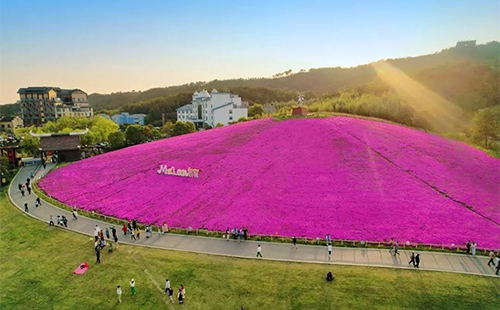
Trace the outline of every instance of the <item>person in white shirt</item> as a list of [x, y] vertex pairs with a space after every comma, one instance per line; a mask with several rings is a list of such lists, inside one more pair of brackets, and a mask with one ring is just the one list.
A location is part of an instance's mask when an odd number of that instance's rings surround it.
[[118, 302], [121, 303], [122, 301], [121, 299], [122, 295], [122, 291], [120, 286], [118, 284], [117, 288]]
[[170, 283], [168, 279], [166, 279], [165, 288], [164, 294], [165, 292], [165, 294], [169, 293], [170, 287]]
[[261, 245], [258, 245], [256, 257], [261, 257], [262, 258], [263, 257], [261, 253]]
[[331, 258], [332, 248], [332, 247], [331, 243], [328, 243], [328, 248], [327, 246], [328, 250], [328, 258]]

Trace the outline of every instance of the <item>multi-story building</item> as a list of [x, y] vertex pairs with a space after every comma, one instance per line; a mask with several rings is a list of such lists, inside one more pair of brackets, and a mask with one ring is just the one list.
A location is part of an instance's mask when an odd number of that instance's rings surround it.
[[239, 119], [239, 118], [248, 116], [248, 111], [247, 106], [238, 95], [234, 95], [230, 93], [221, 93], [214, 89], [209, 93], [205, 90], [193, 93], [192, 103], [188, 104], [176, 109], [177, 115], [177, 120], [194, 122], [197, 127], [201, 127], [205, 124], [214, 128], [219, 123], [226, 125]]
[[33, 125], [37, 126], [42, 125], [49, 121], [54, 121], [63, 116], [71, 116], [69, 117], [80, 116], [89, 117], [93, 116], [93, 110], [89, 105], [86, 93], [79, 89], [62, 89], [58, 87], [51, 87], [43, 86], [41, 87], [34, 87], [20, 88], [18, 92], [20, 96], [21, 116], [24, 122], [25, 126], [29, 126]]
[[23, 120], [18, 116], [13, 116], [15, 117], [9, 116], [4, 116], [0, 118], [0, 131], [8, 132], [9, 133], [14, 133], [15, 128], [19, 128], [23, 127]]
[[126, 112], [122, 112], [121, 114], [117, 114], [113, 115], [109, 118], [113, 121], [119, 125], [124, 124], [137, 124], [144, 125], [145, 121], [145, 114], [130, 114]]

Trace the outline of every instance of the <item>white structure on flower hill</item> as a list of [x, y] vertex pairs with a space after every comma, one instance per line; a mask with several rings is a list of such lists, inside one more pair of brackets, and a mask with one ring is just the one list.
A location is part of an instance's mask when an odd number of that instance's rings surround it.
[[182, 121], [189, 121], [200, 127], [204, 124], [214, 127], [219, 123], [226, 125], [229, 123], [237, 121], [239, 118], [248, 116], [248, 111], [246, 102], [242, 102], [240, 96], [229, 93], [223, 93], [213, 89], [211, 93], [209, 93], [205, 90], [193, 93], [192, 102], [177, 109], [177, 120]]

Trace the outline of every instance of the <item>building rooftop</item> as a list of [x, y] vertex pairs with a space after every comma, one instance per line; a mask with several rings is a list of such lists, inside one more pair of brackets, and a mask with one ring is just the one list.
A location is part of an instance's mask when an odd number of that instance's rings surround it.
[[0, 117], [0, 122], [8, 122], [12, 121], [15, 117], [11, 116], [2, 116], [4, 117]]
[[76, 135], [62, 134], [60, 135], [54, 134], [48, 137], [40, 137], [40, 149], [43, 151], [55, 151], [72, 150], [76, 150], [80, 144], [80, 136]]
[[17, 93], [21, 94], [34, 93], [46, 93], [51, 90], [55, 90], [57, 92], [61, 90], [59, 87], [41, 86], [37, 87], [34, 87], [20, 88]]
[[192, 110], [192, 104], [187, 104], [185, 105], [180, 107], [175, 110], [177, 111]]

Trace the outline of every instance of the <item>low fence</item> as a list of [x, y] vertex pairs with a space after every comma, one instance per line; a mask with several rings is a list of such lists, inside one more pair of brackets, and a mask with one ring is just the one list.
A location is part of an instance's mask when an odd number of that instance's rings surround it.
[[[76, 209], [79, 214], [91, 218], [103, 221], [113, 225], [121, 226], [129, 224], [129, 220], [120, 219], [93, 211], [87, 211], [68, 206], [43, 192], [38, 186], [38, 179], [34, 184], [34, 191], [45, 200], [56, 206], [69, 211]], [[431, 251], [466, 253], [466, 246], [452, 245], [447, 246], [438, 244], [423, 244], [406, 241], [399, 244], [400, 249], [410, 250]], [[389, 249], [392, 247], [390, 241], [382, 241], [378, 242], [340, 239], [331, 239], [332, 245], [338, 247], [373, 248], [382, 248]], [[179, 227], [169, 227], [169, 233], [210, 237], [221, 238], [225, 237], [225, 231], [220, 231], [204, 229], [198, 229]], [[246, 240], [288, 243], [292, 243], [292, 238], [288, 236], [273, 235], [249, 234]], [[302, 236], [297, 238], [297, 244], [310, 245], [327, 246], [326, 239], [322, 238], [310, 238]], [[496, 249], [482, 248], [477, 248], [476, 255], [488, 255], [488, 251]], [[161, 232], [161, 227], [152, 225], [154, 232]], [[138, 223], [139, 229], [145, 230], [146, 224]]]

